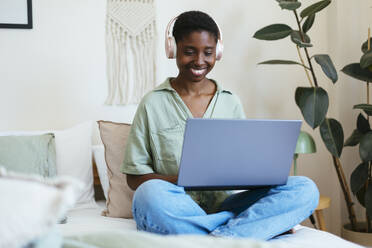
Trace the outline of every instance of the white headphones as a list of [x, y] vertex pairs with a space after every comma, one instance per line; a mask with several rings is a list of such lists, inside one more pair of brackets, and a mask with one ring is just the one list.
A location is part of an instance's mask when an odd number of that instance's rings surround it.
[[[171, 35], [170, 30], [171, 25], [175, 22], [178, 17], [179, 16], [172, 18], [170, 22], [168, 23], [165, 34], [165, 50], [167, 58], [172, 59], [176, 57], [177, 47], [175, 39], [173, 35]], [[217, 23], [216, 24], [218, 29], [219, 35], [218, 40], [216, 46], [216, 60], [220, 60], [222, 56], [223, 50], [222, 33]]]

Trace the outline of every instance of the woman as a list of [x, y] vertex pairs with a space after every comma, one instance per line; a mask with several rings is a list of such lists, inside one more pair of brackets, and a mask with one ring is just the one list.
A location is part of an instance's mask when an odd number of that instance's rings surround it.
[[134, 119], [127, 145], [124, 162], [121, 171], [127, 175], [127, 184], [135, 191], [132, 210], [138, 229], [161, 234], [209, 234], [217, 236], [225, 236], [248, 237], [267, 240], [289, 230], [309, 216], [316, 207], [319, 195], [316, 186], [310, 179], [303, 177], [290, 177], [286, 185], [231, 194], [224, 191], [211, 191], [185, 192], [183, 188], [176, 185], [185, 125], [187, 118], [244, 118], [244, 112], [238, 97], [220, 86], [217, 82], [206, 77], [222, 54], [222, 42], [218, 26], [211, 17], [201, 11], [189, 11], [178, 16], [173, 27], [173, 34], [176, 45], [176, 52], [172, 51], [172, 42], [167, 49], [167, 56], [172, 58], [174, 52], [179, 72], [176, 78], [169, 78], [162, 84], [146, 95], [140, 103]]

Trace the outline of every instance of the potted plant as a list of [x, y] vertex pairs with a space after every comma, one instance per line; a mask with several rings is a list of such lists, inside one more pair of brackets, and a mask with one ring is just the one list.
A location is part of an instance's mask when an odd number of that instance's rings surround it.
[[329, 99], [327, 91], [321, 87], [314, 70], [314, 64], [317, 63], [325, 74], [334, 85], [338, 79], [337, 72], [329, 55], [325, 54], [318, 54], [310, 55], [309, 49], [313, 46], [308, 31], [312, 28], [318, 13], [331, 4], [331, 0], [325, 0], [317, 2], [303, 9], [298, 14], [298, 11], [301, 7], [301, 2], [297, 0], [276, 0], [281, 8], [286, 11], [293, 14], [297, 25], [293, 28], [285, 24], [272, 24], [259, 30], [254, 34], [254, 38], [262, 40], [277, 40], [289, 37], [295, 48], [297, 49], [299, 61], [277, 59], [273, 60], [269, 60], [259, 63], [269, 65], [277, 64], [284, 65], [298, 65], [302, 67], [309, 83], [309, 87], [297, 87], [295, 94], [295, 102], [300, 109], [304, 119], [314, 130], [318, 129], [320, 133], [322, 140], [330, 154], [340, 183], [347, 207], [351, 230], [357, 230], [357, 222], [349, 185], [346, 179], [340, 158], [344, 145], [344, 133], [341, 123], [334, 118], [327, 117], [329, 103]]
[[372, 245], [372, 228], [371, 224], [372, 214], [372, 177], [371, 173], [372, 149], [372, 131], [369, 122], [369, 118], [372, 114], [372, 105], [370, 104], [369, 89], [369, 83], [372, 82], [372, 53], [371, 46], [370, 29], [368, 29], [368, 36], [367, 41], [363, 43], [361, 49], [363, 54], [362, 55], [359, 63], [354, 63], [346, 65], [341, 71], [355, 79], [366, 82], [366, 103], [358, 104], [352, 108], [360, 110], [364, 112], [359, 113], [356, 123], [356, 128], [345, 142], [344, 146], [355, 146], [359, 145], [359, 153], [361, 162], [354, 170], [351, 175], [350, 182], [351, 189], [361, 205], [366, 208], [366, 221], [363, 223], [357, 223], [356, 229], [351, 229], [349, 225], [345, 225], [342, 233], [344, 237], [352, 241], [361, 242], [365, 245]]

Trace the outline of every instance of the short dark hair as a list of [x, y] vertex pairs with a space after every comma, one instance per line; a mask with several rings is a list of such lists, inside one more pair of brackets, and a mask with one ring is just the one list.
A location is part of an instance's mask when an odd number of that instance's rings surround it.
[[217, 43], [219, 36], [219, 30], [217, 25], [215, 21], [207, 14], [203, 12], [199, 11], [188, 11], [183, 13], [178, 16], [173, 27], [173, 31], [172, 33], [175, 38], [176, 43], [181, 40], [192, 32], [197, 31], [206, 31], [211, 33], [215, 38]]

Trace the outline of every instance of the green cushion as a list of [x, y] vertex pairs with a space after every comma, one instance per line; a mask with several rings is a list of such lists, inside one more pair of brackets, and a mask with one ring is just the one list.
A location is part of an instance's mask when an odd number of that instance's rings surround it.
[[0, 136], [0, 164], [8, 170], [28, 174], [37, 174], [46, 177], [52, 177], [56, 175], [56, 155], [54, 134], [49, 133], [49, 134], [26, 136]]

